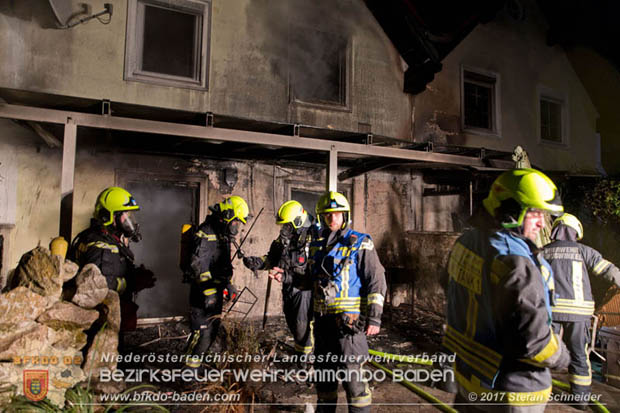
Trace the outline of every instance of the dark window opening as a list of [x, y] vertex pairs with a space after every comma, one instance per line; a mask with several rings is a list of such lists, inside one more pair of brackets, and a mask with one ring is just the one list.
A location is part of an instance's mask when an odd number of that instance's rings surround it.
[[[315, 191], [307, 189], [295, 188], [291, 188], [291, 200], [294, 200], [300, 202], [304, 208], [309, 214], [318, 219], [316, 216], [316, 205], [319, 199], [326, 191]], [[342, 188], [337, 191], [346, 197], [350, 205], [352, 209], [352, 206], [350, 196], [350, 190]]]
[[348, 42], [346, 37], [336, 34], [309, 29], [302, 29], [298, 28], [293, 30], [290, 46], [290, 53], [291, 83], [293, 99], [309, 103], [346, 105], [346, 73]]
[[541, 139], [547, 141], [558, 143], [562, 143], [562, 103], [545, 98], [541, 98], [540, 103], [541, 129]]
[[198, 56], [200, 49], [198, 32], [200, 27], [199, 16], [145, 4], [144, 19], [144, 30], [142, 56], [142, 70], [176, 76], [192, 78], [196, 78]]
[[304, 208], [310, 215], [315, 216], [316, 214], [316, 205], [320, 197], [323, 193], [322, 192], [308, 191], [297, 189], [291, 189], [291, 199], [300, 202]]
[[124, 79], [171, 86], [204, 90], [207, 86], [209, 44], [210, 0], [128, 0], [127, 31]]
[[494, 111], [495, 103], [495, 78], [468, 71], [464, 71], [463, 97], [464, 111], [464, 126], [484, 129], [495, 130], [495, 115]]

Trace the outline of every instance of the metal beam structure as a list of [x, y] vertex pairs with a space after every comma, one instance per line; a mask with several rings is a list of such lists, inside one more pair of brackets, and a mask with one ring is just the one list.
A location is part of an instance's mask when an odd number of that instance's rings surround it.
[[345, 153], [366, 156], [379, 157], [467, 166], [485, 166], [480, 158], [466, 156], [435, 153], [424, 151], [377, 146], [284, 135], [219, 128], [210, 126], [201, 126], [101, 115], [41, 108], [0, 103], [0, 118], [5, 118], [64, 124], [67, 118], [71, 118], [77, 126], [168, 135], [175, 137], [179, 136], [210, 140], [276, 146], [330, 152], [334, 150], [339, 153]]
[[410, 161], [420, 161], [454, 165], [480, 167], [484, 166], [482, 159], [478, 157], [444, 154], [418, 150], [386, 147], [329, 140], [221, 128], [210, 126], [202, 126], [111, 116], [107, 114], [101, 115], [28, 106], [17, 105], [0, 102], [0, 118], [4, 118], [36, 122], [65, 124], [62, 167], [60, 233], [66, 240], [71, 241], [71, 230], [77, 133], [77, 126], [94, 128], [168, 135], [173, 139], [177, 137], [186, 137], [209, 140], [275, 146], [329, 152], [326, 185], [328, 190], [337, 191], [338, 173], [338, 154], [342, 153], [372, 157], [380, 157]]
[[327, 171], [326, 175], [327, 179], [327, 191], [337, 191], [338, 173], [338, 152], [333, 145], [329, 153], [329, 158]]
[[70, 243], [72, 239], [73, 200], [77, 136], [77, 126], [71, 117], [65, 120], [62, 163], [61, 176], [61, 194], [60, 217], [60, 223], [59, 234], [63, 237]]

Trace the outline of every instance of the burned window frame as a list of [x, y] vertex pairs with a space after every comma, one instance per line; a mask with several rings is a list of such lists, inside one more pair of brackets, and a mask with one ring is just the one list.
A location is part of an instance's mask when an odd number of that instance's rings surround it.
[[[352, 84], [351, 80], [352, 76], [353, 47], [352, 36], [332, 30], [327, 30], [320, 27], [310, 27], [297, 23], [291, 23], [289, 26], [289, 41], [288, 64], [289, 68], [288, 75], [288, 84], [289, 104], [293, 105], [320, 108], [338, 111], [342, 111], [351, 112], [351, 99], [350, 99]], [[307, 33], [311, 31], [320, 32], [329, 36], [340, 37], [345, 42], [345, 49], [340, 57], [340, 68], [339, 101], [318, 100], [313, 100], [305, 99], [299, 96], [295, 89], [295, 83], [291, 60], [293, 57], [291, 51], [292, 33], [297, 32], [303, 32]]]
[[[537, 101], [537, 132], [540, 143], [545, 145], [566, 147], [569, 143], [568, 134], [569, 136], [568, 107], [568, 99], [565, 94], [543, 86], [538, 86]], [[542, 119], [543, 113], [543, 101], [560, 106], [559, 107], [559, 112], [560, 118], [558, 127], [560, 132], [560, 141], [556, 140], [548, 139], [543, 136], [543, 123]]]
[[[141, 82], [166, 86], [203, 90], [208, 90], [208, 84], [210, 44], [211, 12], [211, 0], [128, 0], [124, 80]], [[178, 76], [143, 70], [142, 65], [144, 26], [144, 14], [146, 6], [153, 6], [175, 11], [195, 15], [199, 20], [194, 41], [194, 74], [190, 77]]]
[[[469, 66], [461, 65], [460, 76], [460, 87], [461, 127], [463, 131], [476, 134], [498, 137], [501, 137], [501, 124], [500, 77], [499, 73]], [[490, 89], [490, 97], [491, 101], [489, 107], [489, 127], [487, 128], [470, 125], [466, 124], [466, 107], [465, 84], [469, 83]]]

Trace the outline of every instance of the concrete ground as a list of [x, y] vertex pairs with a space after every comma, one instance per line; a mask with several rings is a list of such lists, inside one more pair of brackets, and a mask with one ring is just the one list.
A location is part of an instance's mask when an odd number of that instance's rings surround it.
[[[314, 385], [295, 382], [285, 382], [280, 379], [272, 383], [255, 383], [246, 385], [243, 390], [237, 385], [228, 383], [219, 389], [209, 388], [217, 391], [242, 392], [244, 399], [242, 405], [222, 405], [206, 404], [190, 406], [165, 406], [176, 412], [311, 412], [316, 401]], [[369, 347], [384, 352], [409, 355], [435, 354], [441, 340], [443, 319], [442, 315], [419, 309], [408, 307], [389, 310], [385, 314], [382, 329], [379, 335], [369, 340]], [[373, 400], [372, 411], [382, 413], [403, 412], [438, 412], [437, 407], [388, 377], [385, 381], [370, 381]], [[258, 322], [243, 322], [244, 329], [255, 329], [255, 339], [260, 348], [259, 353], [275, 355], [280, 360], [288, 354], [292, 354], [292, 340], [283, 319], [279, 316], [270, 319], [264, 332]], [[182, 339], [152, 341], [155, 336], [179, 337], [190, 330], [182, 323], [173, 326], [145, 329], [130, 336], [131, 348], [134, 352], [181, 353], [184, 344]], [[620, 413], [620, 389], [605, 384], [595, 380], [593, 384], [593, 394], [600, 395], [600, 399], [610, 412]], [[455, 395], [429, 386], [428, 381], [415, 383], [421, 388], [446, 404], [451, 405]], [[195, 389], [205, 389], [205, 385], [181, 383], [158, 386], [165, 391], [187, 392]], [[274, 361], [253, 367], [269, 370], [278, 369], [298, 369], [295, 364], [282, 361]], [[565, 404], [548, 404], [545, 412], [565, 412], [578, 411]], [[345, 392], [340, 385], [337, 413], [347, 412]], [[420, 368], [420, 366], [389, 363], [388, 368], [410, 369]], [[567, 382], [567, 374], [555, 374], [556, 379]], [[378, 371], [373, 367], [368, 368], [373, 372]], [[155, 368], [170, 367], [154, 365]]]

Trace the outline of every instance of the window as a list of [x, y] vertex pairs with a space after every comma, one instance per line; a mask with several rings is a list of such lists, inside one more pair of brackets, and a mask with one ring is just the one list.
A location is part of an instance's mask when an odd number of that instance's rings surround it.
[[497, 74], [491, 73], [485, 73], [468, 69], [462, 69], [462, 90], [461, 113], [463, 128], [476, 131], [499, 134], [499, 108], [498, 110], [499, 102], [499, 78]]
[[[316, 218], [316, 205], [319, 199], [325, 192], [325, 186], [322, 182], [310, 181], [306, 182], [301, 180], [285, 180], [285, 189], [283, 195], [282, 202], [290, 200], [295, 200], [301, 203], [304, 208], [311, 215]], [[349, 202], [352, 209], [353, 209], [352, 194], [352, 186], [349, 184], [344, 184], [340, 183], [338, 186], [338, 191], [346, 197]], [[279, 204], [274, 207], [279, 208], [280, 204]]]
[[348, 74], [349, 47], [347, 38], [341, 35], [307, 28], [296, 27], [291, 29], [291, 36], [289, 46], [290, 92], [292, 101], [315, 104], [346, 107], [348, 88], [347, 84]]
[[172, 86], [206, 89], [207, 83], [209, 8], [210, 4], [206, 1], [186, 0], [129, 0], [125, 70], [125, 79], [154, 83]]
[[314, 216], [316, 215], [315, 210], [317, 202], [324, 192], [316, 191], [311, 191], [295, 188], [291, 188], [291, 199], [300, 202], [304, 208], [310, 215]]
[[548, 97], [540, 96], [540, 134], [541, 140], [554, 143], [564, 143], [563, 137], [562, 128], [563, 123], [562, 118], [563, 106], [562, 102]]

